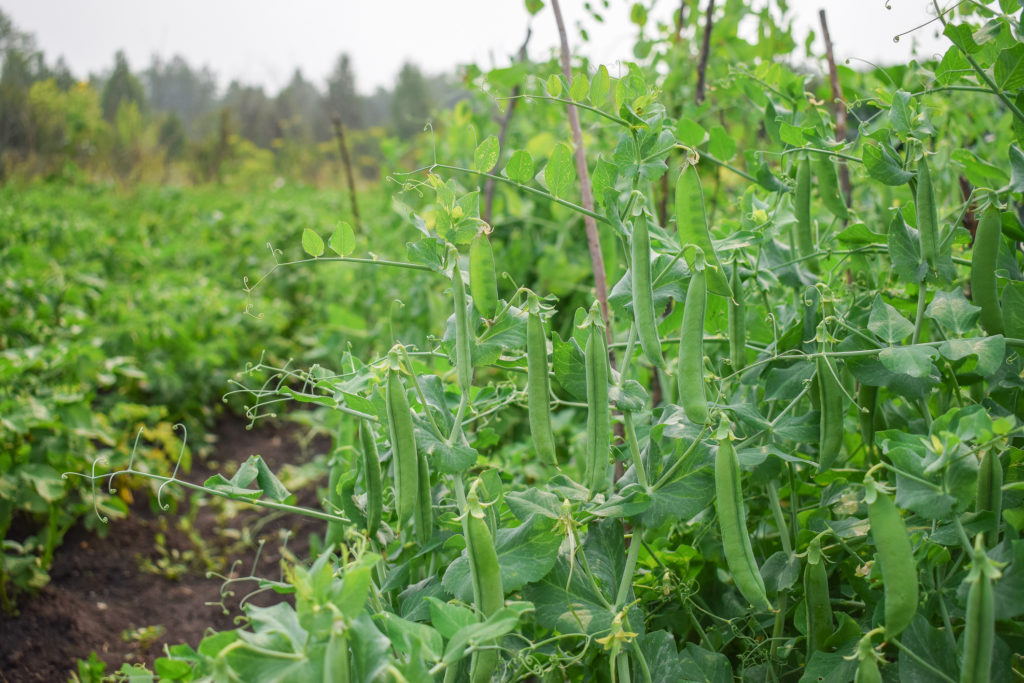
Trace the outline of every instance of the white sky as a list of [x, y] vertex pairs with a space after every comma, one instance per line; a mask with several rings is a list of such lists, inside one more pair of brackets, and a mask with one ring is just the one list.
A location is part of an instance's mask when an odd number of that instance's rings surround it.
[[[520, 0], [188, 0], [0, 0], [0, 6], [21, 30], [33, 33], [51, 65], [62, 54], [78, 78], [111, 69], [115, 50], [124, 49], [134, 70], [142, 70], [154, 55], [183, 55], [194, 68], [206, 64], [216, 73], [222, 87], [235, 78], [266, 87], [271, 94], [287, 83], [297, 66], [307, 78], [322, 86], [341, 51], [352, 57], [359, 91], [368, 93], [378, 86], [390, 86], [404, 61], [413, 61], [430, 74], [451, 71], [458, 63], [504, 66], [519, 47], [531, 21]], [[890, 11], [883, 0], [789, 0], [799, 38], [818, 26], [817, 9], [826, 9], [838, 62], [852, 56], [884, 64], [907, 60], [916, 43], [919, 55], [941, 54], [948, 43], [935, 37], [937, 29], [934, 23], [894, 43], [892, 37], [930, 19], [931, 0], [889, 0]], [[593, 24], [583, 11], [583, 0], [561, 0], [572, 45], [580, 44], [576, 23], [582, 19], [592, 41], [581, 51], [603, 64], [630, 59], [635, 29], [628, 21], [629, 1], [612, 0], [603, 24]], [[533, 34], [529, 50], [534, 59], [544, 58], [557, 43], [555, 23], [549, 6], [532, 19]], [[655, 6], [650, 16], [667, 21], [679, 4], [678, 0], [646, 0]]]

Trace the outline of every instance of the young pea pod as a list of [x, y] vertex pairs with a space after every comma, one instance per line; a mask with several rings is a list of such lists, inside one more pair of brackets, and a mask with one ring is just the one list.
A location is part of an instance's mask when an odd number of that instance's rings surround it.
[[396, 509], [399, 524], [406, 522], [414, 515], [419, 494], [419, 467], [411, 409], [399, 374], [397, 357], [392, 354], [392, 366], [388, 373], [385, 398], [390, 437], [392, 447]]
[[836, 376], [835, 371], [827, 356], [817, 356], [816, 361], [816, 374], [820, 398], [819, 451], [819, 474], [828, 470], [837, 459], [843, 444], [843, 429], [844, 409], [843, 402], [844, 392]]
[[771, 611], [772, 607], [768, 600], [764, 582], [759, 572], [746, 526], [738, 458], [730, 439], [720, 439], [715, 464], [716, 505], [725, 558], [735, 584], [745, 599], [758, 609]]
[[878, 387], [861, 383], [859, 387], [857, 401], [859, 420], [862, 440], [869, 462], [874, 458], [875, 450], [875, 421], [878, 399]]
[[728, 280], [724, 274], [712, 242], [710, 232], [699, 174], [695, 166], [687, 166], [680, 172], [675, 189], [675, 204], [678, 238], [681, 246], [692, 244], [698, 246], [703, 252], [710, 271], [707, 288], [713, 293], [726, 297], [731, 296]]
[[497, 316], [499, 304], [497, 278], [493, 250], [486, 231], [480, 230], [474, 237], [470, 245], [469, 254], [469, 273], [470, 289], [473, 299], [473, 304], [482, 317], [492, 319]]
[[988, 548], [997, 545], [1002, 511], [1002, 497], [1003, 473], [998, 454], [991, 448], [984, 453], [979, 467], [977, 485], [976, 504], [975, 511], [980, 512], [987, 511], [992, 513], [994, 517], [992, 525], [987, 532]]
[[363, 463], [363, 475], [367, 501], [366, 506], [367, 533], [371, 538], [375, 535], [381, 521], [383, 504], [382, 483], [379, 456], [374, 434], [369, 422], [362, 422], [359, 426], [359, 433]]
[[918, 166], [918, 173], [916, 193], [916, 208], [919, 236], [922, 252], [930, 272], [935, 272], [938, 255], [938, 218], [936, 201], [928, 163], [926, 157], [922, 156]]
[[970, 279], [973, 302], [981, 308], [980, 321], [986, 332], [991, 335], [1004, 334], [1004, 320], [998, 296], [996, 277], [995, 273], [1001, 235], [1001, 219], [999, 210], [993, 206], [989, 206], [984, 212], [977, 228], [972, 254]]
[[[346, 459], [342, 457], [342, 452], [336, 451], [332, 457], [328, 485], [328, 494], [329, 512], [336, 512], [345, 508], [341, 493], [338, 489], [342, 476], [349, 466]], [[345, 524], [339, 521], [329, 521], [325, 537], [325, 545], [330, 547], [343, 541]]]
[[878, 657], [871, 643], [872, 634], [867, 634], [859, 641], [857, 651], [858, 667], [855, 674], [854, 683], [883, 683], [878, 664]]
[[425, 454], [421, 453], [417, 456], [418, 485], [416, 503], [414, 514], [414, 525], [417, 541], [422, 545], [427, 545], [433, 533], [433, 505], [431, 489], [429, 468]]
[[[796, 220], [796, 244], [799, 255], [804, 258], [809, 258], [815, 251], [815, 246], [811, 216], [811, 169], [810, 160], [805, 157], [798, 163], [796, 178], [796, 187], [794, 195], [794, 212]], [[806, 262], [811, 266], [816, 266], [816, 260]]]
[[823, 154], [814, 154], [811, 163], [814, 173], [817, 178], [817, 185], [822, 202], [832, 214], [842, 221], [846, 221], [848, 217], [848, 210], [840, 189], [836, 169], [831, 156]]
[[654, 309], [652, 276], [650, 259], [651, 245], [646, 215], [640, 215], [634, 222], [631, 244], [631, 275], [633, 311], [637, 333], [645, 356], [652, 365], [660, 368], [665, 366], [661, 348], [661, 341], [658, 334], [656, 313]]
[[550, 464], [556, 464], [555, 444], [551, 422], [549, 394], [549, 377], [547, 353], [547, 339], [540, 313], [540, 304], [535, 294], [530, 293], [528, 303], [527, 334], [527, 368], [528, 372], [527, 387], [529, 420], [531, 433], [536, 451], [543, 460]]
[[610, 416], [608, 378], [609, 374], [607, 343], [604, 324], [598, 304], [594, 302], [589, 315], [589, 332], [585, 348], [585, 372], [587, 383], [588, 416], [587, 421], [587, 458], [585, 466], [585, 479], [592, 494], [605, 489], [607, 485], [607, 468], [610, 452], [611, 422]]
[[891, 498], [879, 489], [869, 473], [864, 479], [865, 491], [870, 524], [882, 573], [884, 592], [885, 637], [892, 638], [899, 635], [911, 622], [916, 612], [918, 599], [918, 577], [909, 535], [897, 509]]
[[739, 265], [734, 261], [732, 268], [731, 285], [733, 296], [728, 305], [728, 329], [730, 349], [730, 364], [734, 372], [742, 370], [746, 361], [746, 336], [744, 294], [742, 282], [739, 276]]
[[466, 400], [470, 398], [470, 389], [472, 384], [473, 370], [471, 351], [472, 334], [469, 324], [464, 282], [456, 259], [453, 264], [451, 280], [452, 284], [455, 315], [455, 345], [456, 367], [459, 386]]
[[[463, 527], [470, 570], [475, 605], [485, 619], [504, 606], [504, 594], [495, 543], [485, 519], [485, 513], [476, 492], [478, 480], [471, 486], [467, 499], [467, 508], [463, 517]], [[471, 680], [475, 683], [483, 683], [489, 681], [498, 661], [498, 654], [496, 650], [481, 650], [474, 655], [471, 665]]]
[[677, 372], [680, 403], [688, 419], [697, 424], [706, 424], [709, 419], [704, 383], [703, 366], [703, 340], [707, 289], [705, 271], [697, 268], [693, 273], [686, 295], [680, 337]]
[[807, 629], [807, 654], [808, 660], [814, 651], [823, 650], [826, 641], [833, 631], [833, 615], [830, 601], [827, 572], [819, 538], [815, 537], [809, 545], [803, 579], [805, 594]]
[[969, 587], [965, 616], [966, 624], [961, 638], [962, 646], [962, 662], [960, 683], [986, 683], [990, 680], [995, 630], [995, 613], [992, 580], [1000, 575], [998, 570], [993, 566], [983, 550], [983, 535], [979, 534], [975, 539], [975, 544], [972, 568], [968, 577]]

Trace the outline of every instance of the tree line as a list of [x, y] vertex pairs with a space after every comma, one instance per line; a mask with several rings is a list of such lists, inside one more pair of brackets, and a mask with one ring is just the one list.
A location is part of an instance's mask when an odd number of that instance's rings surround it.
[[382, 163], [406, 149], [406, 143], [422, 130], [435, 107], [448, 107], [466, 94], [452, 75], [427, 76], [413, 63], [404, 64], [391, 89], [379, 88], [369, 96], [359, 93], [351, 58], [342, 52], [321, 90], [296, 69], [288, 83], [275, 94], [262, 87], [234, 80], [221, 92], [215, 74], [207, 67], [196, 68], [180, 55], [167, 59], [154, 55], [146, 69], [135, 71], [122, 50], [116, 53], [110, 70], [79, 79], [61, 57], [51, 64], [30, 33], [19, 30], [7, 14], [0, 12], [0, 183], [15, 178], [80, 176], [124, 182], [240, 182], [273, 174], [315, 183], [334, 183], [338, 177], [337, 122], [344, 128], [356, 177], [370, 180], [377, 178]]

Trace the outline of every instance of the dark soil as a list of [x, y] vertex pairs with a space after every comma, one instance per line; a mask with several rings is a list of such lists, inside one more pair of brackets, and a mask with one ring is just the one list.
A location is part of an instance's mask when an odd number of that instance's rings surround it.
[[[221, 630], [233, 628], [239, 598], [255, 587], [253, 583], [236, 584], [236, 596], [223, 601], [231, 612], [225, 616], [222, 607], [205, 603], [221, 603], [221, 578], [206, 578], [203, 557], [223, 566], [226, 576], [234, 559], [242, 560], [232, 576], [249, 575], [256, 552], [254, 541], [267, 539], [256, 574], [275, 579], [280, 575], [282, 530], [293, 531], [288, 550], [303, 559], [308, 551], [310, 534], [323, 534], [323, 522], [298, 515], [275, 515], [268, 521], [267, 511], [248, 508], [225, 522], [222, 505], [202, 497], [191, 536], [179, 529], [179, 522], [190, 510], [188, 501], [182, 500], [176, 513], [152, 514], [144, 493], [138, 491], [133, 509], [126, 519], [112, 521], [103, 539], [79, 525], [67, 534], [53, 561], [50, 584], [35, 596], [21, 597], [18, 616], [0, 615], [0, 682], [66, 682], [78, 659], [86, 659], [94, 650], [113, 672], [125, 662], [152, 665], [155, 658], [163, 655], [164, 644], [187, 643], [195, 647], [208, 629]], [[327, 452], [329, 441], [317, 438], [303, 451], [297, 439], [301, 430], [290, 425], [264, 426], [248, 431], [236, 419], [226, 418], [216, 426], [216, 444], [209, 463], [241, 463], [251, 454], [260, 454], [276, 473], [285, 463], [302, 464], [315, 454]], [[176, 580], [141, 568], [148, 558], [150, 564], [170, 558], [184, 571]], [[297, 492], [300, 506], [319, 507], [313, 485]], [[125, 636], [126, 632], [161, 626], [164, 630], [155, 638]], [[212, 473], [197, 461], [188, 480], [200, 482]], [[268, 593], [253, 600], [257, 604], [268, 604], [282, 597]], [[163, 554], [157, 549], [160, 534], [165, 540]], [[258, 529], [250, 541], [245, 529]]]

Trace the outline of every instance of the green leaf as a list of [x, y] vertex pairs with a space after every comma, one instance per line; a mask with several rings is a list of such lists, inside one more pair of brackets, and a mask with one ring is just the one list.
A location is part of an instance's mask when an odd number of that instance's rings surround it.
[[[675, 641], [671, 633], [663, 630], [644, 634], [639, 638], [638, 643], [650, 674], [652, 683], [676, 683], [685, 679]], [[640, 681], [645, 679], [636, 658], [630, 657], [634, 665], [634, 680]]]
[[652, 492], [650, 504], [642, 518], [644, 526], [651, 528], [659, 527], [669, 519], [691, 519], [710, 506], [714, 493], [714, 482], [713, 473], [707, 462], [693, 457], [689, 467], [683, 465], [672, 481]]
[[590, 85], [589, 99], [594, 106], [599, 107], [606, 102], [610, 89], [610, 78], [607, 68], [602, 63], [598, 68]]
[[1024, 337], [1024, 282], [1010, 280], [1004, 288], [1002, 294], [1002, 303], [1005, 333], [1008, 337], [1019, 338]]
[[970, 356], [975, 356], [978, 364], [971, 371], [984, 377], [993, 374], [1001, 367], [1005, 354], [1006, 347], [1005, 338], [1001, 335], [978, 338], [961, 338], [944, 341], [938, 348], [940, 355], [952, 361], [957, 361]]
[[586, 100], [590, 90], [590, 84], [587, 75], [581, 72], [575, 75], [569, 89], [569, 95], [571, 99], [578, 102], [582, 102]]
[[1007, 621], [1018, 618], [1024, 613], [1024, 540], [1013, 540], [1010, 545], [1012, 552], [1004, 554], [1009, 556], [995, 558], [1010, 564], [1002, 571], [1003, 577], [994, 583], [993, 590], [995, 595], [996, 615], [998, 619]]
[[527, 184], [533, 179], [535, 171], [535, 167], [533, 159], [529, 152], [525, 150], [517, 150], [512, 156], [506, 165], [505, 170], [505, 175], [512, 181], [522, 184]]
[[343, 221], [338, 224], [329, 240], [329, 247], [339, 256], [344, 257], [353, 252], [355, 248], [355, 237], [353, 229], [349, 223]]
[[968, 24], [947, 24], [943, 32], [957, 47], [965, 53], [970, 55], [980, 50], [980, 46], [974, 40], [972, 27]]
[[531, 16], [536, 14], [543, 9], [544, 5], [543, 0], [525, 0], [525, 6], [528, 12]]
[[936, 79], [939, 85], [945, 86], [953, 84], [964, 78], [965, 73], [970, 72], [970, 65], [964, 57], [962, 52], [956, 45], [949, 47], [936, 68]]
[[489, 172], [494, 168], [498, 161], [500, 152], [499, 141], [495, 136], [491, 135], [481, 142], [476, 148], [474, 152], [474, 169], [481, 172]]
[[[948, 641], [943, 633], [930, 625], [924, 616], [917, 614], [911, 623], [900, 636], [900, 640], [905, 647], [916, 655], [915, 657], [908, 656], [902, 648], [898, 657], [899, 679], [901, 683], [933, 683], [936, 677], [934, 671], [956, 671], [959, 665], [956, 650], [948, 646]], [[932, 668], [922, 666], [921, 659]]]
[[703, 683], [730, 683], [734, 680], [732, 668], [728, 657], [721, 653], [707, 650], [691, 642], [686, 644], [685, 649], [679, 653], [679, 659], [682, 669], [682, 680], [691, 681], [699, 681]]
[[904, 220], [901, 210], [897, 209], [890, 224], [888, 235], [888, 246], [894, 269], [899, 279], [909, 283], [918, 283], [924, 280], [927, 273], [927, 266], [921, 253], [917, 231], [909, 227]]
[[559, 97], [562, 91], [562, 82], [560, 76], [556, 74], [551, 74], [546, 81], [546, 89], [549, 95], [556, 98]]
[[249, 460], [254, 461], [257, 472], [256, 480], [259, 487], [268, 498], [277, 502], [284, 502], [292, 505], [295, 501], [295, 496], [289, 492], [274, 474], [260, 455], [252, 455]]
[[460, 443], [450, 444], [443, 440], [438, 438], [431, 429], [417, 425], [415, 429], [415, 436], [418, 449], [430, 457], [430, 466], [440, 473], [454, 474], [463, 472], [475, 464], [479, 455], [477, 451], [471, 447]]
[[321, 256], [324, 252], [325, 246], [323, 240], [316, 232], [306, 227], [303, 231], [301, 241], [303, 249], [306, 253], [315, 258]]
[[1017, 144], [1011, 144], [1008, 151], [1011, 170], [1011, 175], [1010, 188], [1012, 192], [1024, 193], [1024, 153]]
[[476, 615], [472, 610], [457, 604], [441, 602], [438, 598], [428, 596], [424, 599], [429, 603], [431, 623], [445, 639], [451, 639], [459, 629], [476, 622]]
[[913, 116], [910, 109], [910, 93], [900, 90], [893, 94], [893, 100], [889, 112], [889, 120], [894, 132], [906, 135], [910, 133], [912, 129], [912, 120]]
[[963, 165], [965, 174], [970, 182], [975, 185], [981, 187], [996, 188], [1001, 187], [1009, 182], [1010, 178], [1003, 169], [979, 158], [974, 152], [964, 149], [958, 149], [953, 152], [952, 159]]
[[938, 352], [933, 347], [923, 346], [906, 346], [904, 347], [892, 347], [884, 349], [879, 353], [879, 360], [890, 371], [897, 374], [905, 374], [915, 378], [924, 378], [930, 376], [933, 370], [933, 359], [938, 356]]
[[515, 629], [522, 614], [533, 609], [529, 603], [515, 602], [499, 609], [484, 622], [471, 624], [460, 629], [450, 640], [444, 654], [443, 661], [450, 665], [454, 664], [465, 655], [468, 649], [472, 646], [490, 643]]
[[423, 648], [423, 654], [432, 661], [440, 660], [444, 647], [442, 635], [434, 628], [425, 624], [421, 624], [405, 619], [383, 609], [376, 616], [377, 620], [383, 623], [384, 629], [392, 643], [398, 652], [404, 655], [411, 654], [411, 641], [418, 641]]
[[737, 149], [737, 143], [729, 134], [724, 127], [720, 125], [716, 125], [709, 130], [708, 151], [719, 160], [723, 161], [727, 161], [731, 159], [735, 156]]
[[939, 291], [935, 293], [933, 299], [926, 308], [925, 315], [939, 323], [949, 335], [961, 336], [973, 329], [978, 319], [981, 309], [968, 301], [964, 295], [962, 290], [958, 288], [951, 291]]
[[813, 652], [798, 683], [848, 683], [853, 680], [858, 664], [857, 659], [848, 659], [847, 656], [852, 653], [853, 647], [852, 646], [838, 652], [825, 652], [820, 650]]
[[575, 340], [571, 339], [567, 342], [563, 341], [557, 332], [552, 335], [553, 354], [552, 359], [552, 365], [555, 378], [561, 386], [575, 398], [583, 401], [587, 399], [586, 388], [585, 360], [583, 352]]
[[677, 123], [675, 133], [676, 138], [684, 145], [695, 148], [702, 145], [707, 136], [706, 130], [692, 119], [681, 117]]
[[999, 88], [1005, 91], [1011, 91], [1016, 90], [1024, 86], [1024, 44], [1016, 42], [1013, 46], [1000, 51], [993, 67], [994, 79]]
[[870, 142], [865, 145], [862, 154], [864, 165], [871, 177], [876, 180], [890, 186], [900, 186], [906, 184], [915, 174], [904, 169], [896, 156], [887, 145], [881, 145]]
[[575, 565], [570, 572], [570, 557], [564, 553], [559, 555], [554, 568], [540, 581], [530, 584], [523, 589], [523, 596], [535, 605], [537, 622], [546, 628], [565, 634], [587, 634], [599, 637], [606, 635], [611, 627], [613, 614], [605, 606], [580, 567]]
[[559, 143], [552, 152], [544, 171], [544, 179], [548, 190], [554, 197], [563, 198], [568, 195], [576, 177], [571, 147], [565, 143]]
[[911, 335], [914, 330], [914, 324], [905, 318], [893, 307], [882, 300], [881, 295], [876, 294], [869, 316], [868, 329], [881, 339], [890, 344], [894, 344]]

